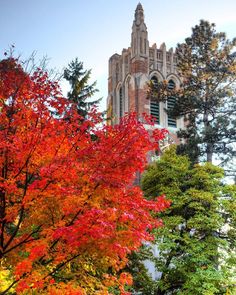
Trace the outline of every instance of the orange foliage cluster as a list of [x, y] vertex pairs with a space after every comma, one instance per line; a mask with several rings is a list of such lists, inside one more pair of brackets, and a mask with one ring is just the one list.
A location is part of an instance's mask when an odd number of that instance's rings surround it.
[[67, 99], [63, 98], [56, 82], [52, 82], [44, 72], [39, 69], [32, 74], [25, 73], [19, 61], [10, 58], [0, 61], [0, 207], [0, 258], [3, 265], [12, 271], [12, 287], [16, 288], [17, 293], [25, 292], [29, 294], [36, 290], [37, 294], [108, 294], [109, 287], [117, 284], [122, 294], [126, 294], [124, 286], [132, 283], [130, 276], [126, 274], [116, 275], [127, 263], [127, 254], [139, 248], [143, 241], [151, 240], [150, 230], [161, 223], [150, 215], [150, 211], [161, 211], [170, 205], [162, 196], [153, 201], [144, 199], [140, 188], [132, 185], [137, 171], [143, 171], [146, 164], [146, 155], [149, 150], [156, 148], [154, 142], [164, 137], [164, 131], [155, 133], [156, 140], [152, 140], [142, 124], [137, 121], [134, 114], [124, 118], [120, 124], [113, 127], [102, 124], [100, 116], [96, 111], [92, 111], [86, 120], [82, 120]]

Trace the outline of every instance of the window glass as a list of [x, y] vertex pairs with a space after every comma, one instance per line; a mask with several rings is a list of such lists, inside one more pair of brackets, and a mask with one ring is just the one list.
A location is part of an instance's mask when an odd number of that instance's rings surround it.
[[[173, 96], [169, 96], [167, 100], [167, 108], [168, 110], [173, 109], [174, 105], [176, 101], [176, 98]], [[173, 127], [177, 127], [177, 123], [175, 118], [174, 118], [169, 115], [168, 116], [168, 126]], [[168, 83], [168, 89], [173, 90], [175, 87], [175, 82], [172, 80], [171, 79]]]
[[[154, 118], [155, 122], [155, 123], [160, 124], [160, 109], [159, 102], [155, 101], [157, 100], [151, 99], [150, 102], [150, 113], [153, 118]], [[158, 86], [158, 80], [156, 76], [153, 76], [151, 79], [151, 80], [153, 83], [154, 88]]]

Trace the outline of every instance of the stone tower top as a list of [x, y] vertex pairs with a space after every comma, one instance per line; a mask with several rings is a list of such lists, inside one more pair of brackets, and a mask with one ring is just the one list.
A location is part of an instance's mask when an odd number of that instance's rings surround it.
[[135, 11], [135, 21], [134, 19], [135, 24], [139, 26], [142, 23], [144, 23], [144, 15], [143, 8], [140, 2], [139, 2]]
[[148, 41], [148, 36], [147, 29], [146, 25], [144, 21], [144, 12], [141, 3], [139, 3], [136, 8], [135, 13], [132, 29], [131, 43], [132, 55], [131, 57], [134, 58], [147, 57], [148, 55], [148, 50], [149, 46]]
[[132, 25], [131, 46], [122, 50], [121, 54], [114, 54], [110, 57], [109, 62], [108, 95], [107, 101], [108, 117], [112, 118], [111, 124], [119, 123], [120, 119], [127, 113], [132, 112], [136, 112], [141, 119], [144, 113], [151, 115], [155, 118], [155, 122], [159, 127], [168, 128], [170, 137], [176, 142], [175, 133], [178, 129], [184, 126], [184, 122], [181, 118], [176, 120], [168, 115], [166, 111], [174, 102], [174, 98], [170, 97], [168, 101], [159, 103], [155, 100], [150, 99], [147, 94], [148, 88], [148, 84], [151, 79], [154, 83], [166, 80], [170, 84], [171, 90], [174, 84], [177, 88], [182, 83], [177, 73], [176, 56], [172, 48], [168, 51], [164, 42], [160, 47], [155, 44], [150, 47], [148, 39], [148, 33], [144, 18], [144, 9], [139, 2], [134, 12], [134, 17], [132, 21]]

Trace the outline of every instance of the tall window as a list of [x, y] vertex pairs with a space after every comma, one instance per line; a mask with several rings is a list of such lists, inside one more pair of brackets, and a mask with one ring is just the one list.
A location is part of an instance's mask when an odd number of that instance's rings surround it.
[[122, 91], [122, 87], [120, 87], [119, 94], [119, 111], [120, 119], [123, 115], [123, 98]]
[[143, 41], [141, 36], [140, 38], [140, 53], [143, 53], [143, 45], [142, 41]]
[[128, 112], [130, 107], [129, 95], [130, 93], [130, 82], [131, 78], [129, 76], [126, 80], [125, 84], [125, 88], [124, 103], [124, 112]]
[[116, 67], [116, 73], [115, 71], [116, 79], [117, 84], [119, 80], [119, 65], [117, 62]]
[[157, 51], [157, 58], [158, 60], [162, 60], [163, 56], [162, 57], [162, 52], [161, 51]]
[[[169, 98], [168, 96], [167, 103], [167, 110], [169, 110], [173, 109], [174, 105], [176, 101], [176, 98], [174, 96], [170, 96]], [[176, 119], [169, 115], [168, 116], [168, 126], [173, 127], [177, 127], [177, 124]], [[168, 83], [168, 88], [169, 90], [173, 90], [175, 87], [175, 82], [172, 80], [171, 79]]]
[[[150, 113], [153, 118], [154, 118], [155, 122], [155, 123], [160, 124], [160, 111], [159, 102], [158, 102], [155, 100], [151, 98], [150, 103]], [[154, 89], [157, 88], [158, 84], [158, 80], [157, 77], [153, 76], [151, 79], [152, 83], [153, 83]]]

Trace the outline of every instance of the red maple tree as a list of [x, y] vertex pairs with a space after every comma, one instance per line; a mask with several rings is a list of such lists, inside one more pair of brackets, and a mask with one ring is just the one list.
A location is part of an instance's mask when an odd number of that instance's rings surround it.
[[17, 293], [62, 294], [107, 294], [110, 286], [119, 286], [121, 294], [125, 294], [124, 286], [131, 283], [130, 275], [123, 273], [119, 277], [117, 273], [127, 264], [127, 254], [139, 248], [143, 241], [153, 239], [149, 231], [154, 227], [159, 226], [160, 222], [151, 216], [150, 212], [164, 210], [170, 204], [162, 196], [153, 201], [144, 199], [140, 188], [133, 185], [136, 172], [145, 169], [147, 152], [156, 147], [155, 141], [163, 138], [165, 131], [154, 133], [155, 140], [151, 139], [149, 134], [141, 123], [137, 121], [134, 114], [125, 117], [120, 124], [113, 127], [102, 124], [100, 116], [96, 111], [92, 111], [87, 120], [81, 120], [72, 106], [68, 107], [68, 100], [62, 97], [58, 84], [50, 80], [45, 72], [39, 69], [32, 74], [26, 73], [17, 59], [10, 57], [0, 61], [0, 228], [0, 251], [1, 267], [9, 269], [12, 277], [11, 284], [0, 294], [5, 294], [14, 288]]

